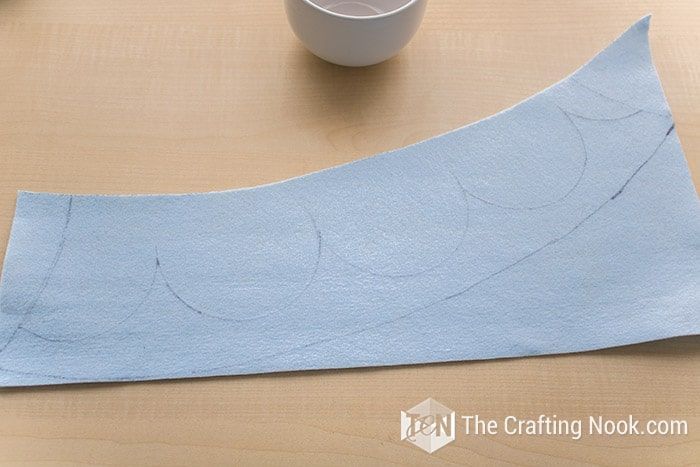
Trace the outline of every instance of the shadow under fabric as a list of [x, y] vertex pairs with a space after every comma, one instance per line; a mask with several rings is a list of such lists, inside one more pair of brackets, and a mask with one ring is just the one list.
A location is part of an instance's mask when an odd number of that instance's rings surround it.
[[96, 196], [19, 193], [0, 289], [0, 386], [12, 386], [97, 381], [122, 381], [437, 362], [584, 351], [700, 332], [700, 221], [698, 200], [647, 45], [648, 18], [644, 18], [573, 75], [515, 106], [492, 117], [405, 148], [272, 185], [208, 194], [140, 196]]

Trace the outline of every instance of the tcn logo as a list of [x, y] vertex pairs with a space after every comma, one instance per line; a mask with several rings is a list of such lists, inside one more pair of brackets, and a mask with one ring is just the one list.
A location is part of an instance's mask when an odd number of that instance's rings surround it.
[[401, 440], [406, 440], [429, 453], [433, 452], [453, 441], [455, 437], [455, 412], [434, 400], [429, 398], [405, 412], [401, 411]]

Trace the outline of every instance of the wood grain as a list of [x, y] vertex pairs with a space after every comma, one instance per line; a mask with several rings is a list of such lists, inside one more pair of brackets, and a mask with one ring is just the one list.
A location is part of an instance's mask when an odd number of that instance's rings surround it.
[[[700, 182], [700, 6], [698, 0], [560, 1], [432, 0], [419, 35], [396, 59], [368, 69], [346, 69], [327, 64], [306, 53], [287, 28], [281, 2], [274, 0], [224, 1], [0, 0], [0, 245], [6, 245], [17, 189], [94, 193], [140, 193], [208, 191], [273, 182], [421, 140], [499, 111], [569, 74], [645, 13], [653, 13], [651, 39], [654, 56], [697, 187]], [[366, 464], [599, 464], [603, 465], [688, 464], [700, 461], [700, 339], [684, 338], [583, 354], [481, 362], [144, 383], [92, 385], [0, 391], [0, 463], [167, 465], [255, 464], [349, 465]], [[564, 437], [464, 436], [431, 456], [399, 440], [399, 413], [430, 396], [457, 410], [495, 418], [510, 414], [534, 417], [542, 413], [571, 418], [593, 415], [688, 419], [690, 434], [684, 437], [592, 437], [577, 441]]]

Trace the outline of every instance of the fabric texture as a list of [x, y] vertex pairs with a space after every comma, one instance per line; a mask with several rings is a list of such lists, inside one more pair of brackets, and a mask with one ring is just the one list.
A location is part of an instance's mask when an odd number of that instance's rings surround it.
[[13, 386], [98, 381], [122, 381], [437, 362], [584, 351], [700, 332], [700, 220], [697, 197], [650, 54], [647, 37], [649, 18], [644, 18], [574, 74], [540, 93], [492, 117], [408, 147], [272, 185], [206, 194], [141, 196], [95, 196], [20, 192], [0, 284], [0, 386]]

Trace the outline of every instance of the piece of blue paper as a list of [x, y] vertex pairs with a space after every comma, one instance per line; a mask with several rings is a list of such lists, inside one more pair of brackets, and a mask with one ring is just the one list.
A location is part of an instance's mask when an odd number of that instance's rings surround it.
[[700, 332], [700, 220], [697, 197], [650, 54], [647, 40], [648, 18], [644, 18], [575, 74], [510, 109], [482, 121], [414, 145], [332, 169], [267, 186], [207, 194], [148, 196], [93, 196], [20, 192], [4, 266], [0, 291], [0, 386], [13, 386], [94, 381], [122, 381], [437, 362], [584, 351]]

